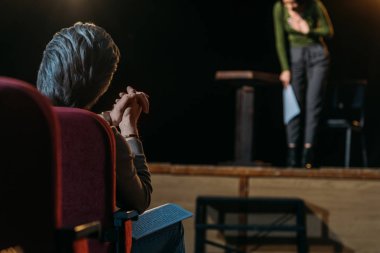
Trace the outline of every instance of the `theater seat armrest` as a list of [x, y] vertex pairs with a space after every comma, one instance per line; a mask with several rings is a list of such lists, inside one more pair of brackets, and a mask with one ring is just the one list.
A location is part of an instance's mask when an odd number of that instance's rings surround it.
[[137, 220], [139, 215], [137, 211], [135, 210], [129, 211], [119, 210], [115, 212], [114, 213], [114, 224], [117, 228], [118, 227], [122, 226], [123, 222], [129, 220]]
[[100, 238], [102, 233], [102, 229], [100, 221], [95, 221], [80, 225], [73, 227], [66, 227], [58, 229], [56, 233], [58, 246], [59, 249], [71, 249], [74, 241], [79, 239], [86, 238], [93, 238], [98, 239]]

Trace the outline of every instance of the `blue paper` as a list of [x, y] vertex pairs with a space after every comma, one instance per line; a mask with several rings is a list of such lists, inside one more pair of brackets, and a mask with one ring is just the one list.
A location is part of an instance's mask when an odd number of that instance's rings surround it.
[[283, 108], [284, 124], [287, 125], [290, 121], [292, 119], [297, 116], [300, 112], [300, 108], [294, 92], [292, 86], [289, 84], [287, 87], [283, 89]]
[[168, 203], [163, 205], [156, 207], [146, 211], [140, 215], [138, 219], [132, 223], [132, 237], [136, 239], [146, 236], [159, 230], [178, 222], [182, 220], [194, 216], [191, 212], [185, 209], [178, 205], [172, 203]]

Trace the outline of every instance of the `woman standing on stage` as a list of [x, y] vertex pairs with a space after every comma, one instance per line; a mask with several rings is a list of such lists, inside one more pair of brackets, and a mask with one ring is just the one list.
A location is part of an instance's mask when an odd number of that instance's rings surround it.
[[[324, 38], [333, 36], [333, 28], [328, 14], [325, 7], [320, 0], [281, 0], [275, 3], [273, 10], [275, 36], [277, 52], [282, 71], [280, 77], [281, 82], [286, 87], [291, 84], [301, 108], [301, 113], [290, 121], [287, 125], [287, 141], [288, 145], [287, 166], [294, 167], [300, 166], [310, 168], [314, 166], [314, 148], [323, 102], [323, 95], [329, 67], [329, 55]], [[300, 164], [298, 151], [302, 152], [302, 159]]]

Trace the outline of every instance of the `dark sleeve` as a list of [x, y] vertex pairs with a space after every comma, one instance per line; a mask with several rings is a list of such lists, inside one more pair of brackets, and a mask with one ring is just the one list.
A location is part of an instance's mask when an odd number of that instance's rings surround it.
[[127, 142], [113, 127], [116, 141], [116, 197], [117, 207], [126, 210], [135, 210], [142, 214], [149, 206], [151, 201], [152, 186], [150, 174], [142, 147], [142, 143], [136, 138], [133, 138]]
[[274, 6], [273, 10], [274, 31], [276, 48], [278, 57], [281, 67], [282, 70], [289, 70], [289, 62], [288, 64], [286, 45], [285, 36], [286, 36], [283, 22], [283, 9], [281, 1], [277, 1]]
[[321, 1], [317, 0], [315, 2], [315, 3], [317, 23], [316, 27], [310, 30], [309, 34], [313, 35], [325, 37], [332, 37], [334, 33], [334, 30], [328, 13], [325, 7]]

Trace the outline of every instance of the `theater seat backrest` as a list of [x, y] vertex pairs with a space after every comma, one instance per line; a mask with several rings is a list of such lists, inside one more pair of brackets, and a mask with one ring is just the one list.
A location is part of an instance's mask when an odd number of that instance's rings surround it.
[[[115, 141], [112, 131], [105, 121], [95, 114], [86, 110], [75, 108], [54, 107], [54, 110], [58, 116], [60, 124], [62, 137], [62, 168], [63, 172], [62, 183], [62, 222], [63, 226], [71, 226], [96, 220], [100, 220], [104, 228], [112, 228], [113, 214], [115, 207]], [[107, 252], [111, 250], [112, 243], [103, 243], [92, 239], [89, 243], [89, 252]]]
[[17, 250], [21, 248], [26, 252], [51, 252], [54, 248], [54, 239], [55, 227], [61, 225], [61, 219], [60, 207], [61, 201], [59, 192], [60, 172], [59, 131], [57, 119], [48, 100], [44, 97], [30, 84], [16, 79], [5, 77], [0, 77], [0, 186], [0, 250], [11, 249]]

